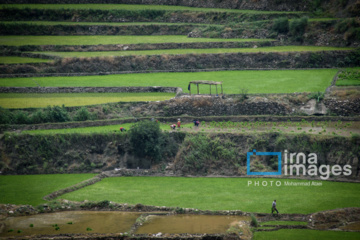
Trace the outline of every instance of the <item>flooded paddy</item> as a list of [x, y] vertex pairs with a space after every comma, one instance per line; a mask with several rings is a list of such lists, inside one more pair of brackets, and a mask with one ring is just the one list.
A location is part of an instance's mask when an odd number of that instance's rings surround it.
[[225, 233], [231, 226], [239, 224], [239, 221], [250, 221], [250, 217], [244, 216], [203, 215], [180, 214], [178, 215], [157, 215], [153, 213], [125, 212], [111, 211], [68, 211], [64, 212], [59, 212], [17, 217], [9, 217], [1, 223], [6, 224], [0, 231], [0, 238], [4, 238], [16, 236], [48, 235], [71, 234], [102, 233], [121, 233], [130, 232], [137, 220], [142, 214], [150, 214], [146, 217], [146, 221], [136, 229], [135, 234], [153, 234], [160, 233], [179, 234], [183, 233], [196, 234], [206, 233], [209, 234], [218, 234]]
[[8, 218], [4, 221], [5, 227], [1, 233], [0, 231], [0, 237], [39, 235], [75, 234], [76, 233], [117, 233], [129, 231], [136, 220], [142, 213], [126, 212], [92, 211], [67, 211], [65, 212], [61, 212], [41, 214], [29, 216], [13, 217]]
[[250, 221], [250, 217], [244, 216], [230, 216], [208, 215], [195, 215], [181, 214], [183, 215], [159, 216], [154, 216], [156, 215], [149, 216], [149, 220], [137, 229], [136, 234], [155, 234], [160, 232], [163, 233], [175, 234], [176, 233], [191, 233], [189, 234], [205, 233], [210, 234], [225, 233], [228, 228], [232, 225], [240, 221]]

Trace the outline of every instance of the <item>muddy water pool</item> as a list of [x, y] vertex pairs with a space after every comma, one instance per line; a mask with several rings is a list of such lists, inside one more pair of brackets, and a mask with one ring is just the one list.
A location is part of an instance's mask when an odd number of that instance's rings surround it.
[[[17, 236], [40, 234], [52, 235], [68, 233], [113, 233], [128, 232], [137, 219], [142, 213], [122, 212], [96, 211], [68, 211], [66, 212], [48, 213], [29, 216], [13, 217], [9, 217], [4, 221], [5, 227], [0, 235], [0, 237]], [[17, 233], [19, 229], [21, 232]]]
[[[43, 235], [76, 234], [93, 233], [122, 233], [129, 232], [131, 228], [135, 223], [137, 218], [144, 213], [132, 212], [96, 211], [66, 211], [64, 212], [50, 213], [28, 216], [14, 217], [10, 217], [3, 221], [5, 226], [0, 233], [0, 237], [20, 236]], [[240, 221], [250, 221], [250, 217], [242, 216], [197, 215], [184, 214], [174, 215], [155, 215], [155, 213], [145, 213], [150, 215], [146, 217], [147, 221], [137, 228], [135, 234], [155, 234], [160, 232], [174, 234], [188, 233], [192, 234], [201, 233], [213, 234], [220, 233], [225, 233], [230, 226], [236, 224]]]
[[230, 216], [208, 215], [193, 215], [184, 214], [180, 215], [160, 216], [153, 215], [148, 217], [149, 220], [137, 229], [136, 234], [146, 234], [167, 233], [171, 234], [178, 233], [188, 233], [192, 234], [201, 233], [213, 234], [220, 233], [225, 233], [227, 229], [232, 225], [230, 224], [235, 224], [239, 221], [250, 221], [250, 217], [242, 216]]

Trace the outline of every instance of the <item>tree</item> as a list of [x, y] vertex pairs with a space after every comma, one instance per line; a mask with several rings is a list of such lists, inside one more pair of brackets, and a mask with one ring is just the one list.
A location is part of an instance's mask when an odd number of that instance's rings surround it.
[[154, 162], [158, 162], [161, 158], [161, 143], [160, 145], [161, 132], [160, 127], [158, 123], [154, 121], [144, 120], [146, 121], [141, 121], [136, 123], [129, 131], [130, 143], [132, 147], [134, 154], [140, 157], [148, 157]]

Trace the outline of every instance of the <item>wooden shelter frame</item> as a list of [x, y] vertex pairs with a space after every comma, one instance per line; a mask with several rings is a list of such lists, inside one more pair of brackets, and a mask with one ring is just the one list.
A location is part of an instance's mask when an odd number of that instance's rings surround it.
[[223, 94], [223, 88], [222, 83], [224, 82], [219, 82], [204, 80], [198, 80], [196, 81], [190, 81], [189, 84], [189, 93], [191, 96], [191, 84], [195, 84], [197, 87], [197, 94], [201, 94], [199, 92], [199, 84], [203, 84], [208, 85], [210, 86], [210, 96], [211, 94], [211, 86], [213, 85], [217, 86], [216, 87], [216, 95], [218, 95], [218, 88], [217, 88], [219, 84], [221, 87], [221, 94]]

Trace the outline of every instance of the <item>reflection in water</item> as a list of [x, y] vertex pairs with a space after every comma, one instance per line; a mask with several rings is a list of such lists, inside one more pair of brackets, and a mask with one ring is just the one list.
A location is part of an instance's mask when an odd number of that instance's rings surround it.
[[[5, 221], [6, 226], [3, 232], [0, 233], [0, 237], [29, 235], [38, 234], [42, 234], [51, 235], [69, 233], [89, 233], [86, 228], [90, 228], [92, 229], [91, 233], [113, 233], [128, 232], [137, 219], [142, 213], [115, 212], [103, 211], [68, 211], [64, 212], [41, 214], [31, 216], [13, 217], [7, 218]], [[55, 226], [56, 223], [59, 228], [57, 231]], [[14, 232], [7, 232], [12, 228]], [[21, 234], [16, 232], [21, 229]], [[29, 227], [32, 223], [33, 227]]]
[[228, 228], [230, 227], [231, 223], [241, 221], [248, 221], [251, 219], [249, 217], [241, 216], [232, 216], [200, 215], [188, 215], [183, 215], [161, 216], [153, 216], [142, 226], [134, 233], [139, 234], [154, 234], [159, 232], [166, 233], [191, 233], [189, 234], [202, 233], [214, 234], [217, 233], [225, 233]]

